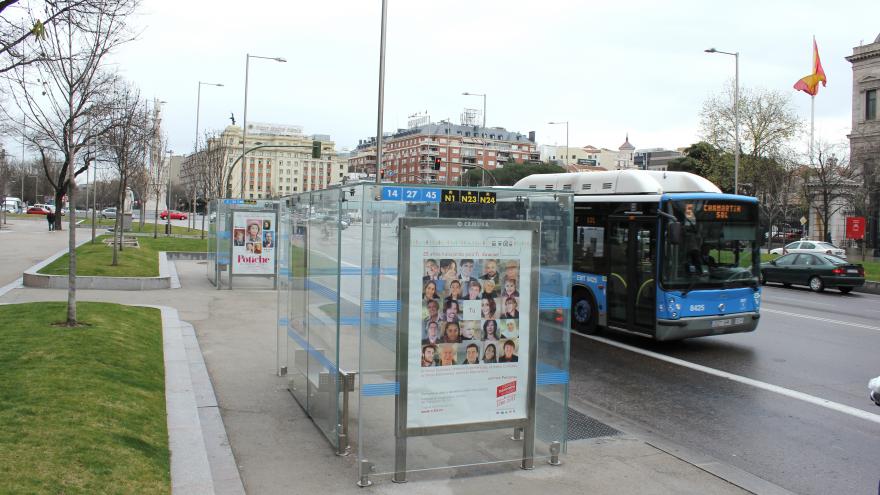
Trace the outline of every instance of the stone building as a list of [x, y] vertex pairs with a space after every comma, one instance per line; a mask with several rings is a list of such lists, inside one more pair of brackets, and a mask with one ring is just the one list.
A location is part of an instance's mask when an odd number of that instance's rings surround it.
[[866, 190], [868, 195], [868, 213], [866, 233], [869, 247], [874, 247], [874, 256], [880, 256], [880, 239], [877, 234], [880, 229], [880, 110], [877, 105], [880, 94], [880, 34], [872, 43], [853, 48], [853, 54], [845, 59], [852, 64], [853, 76], [852, 105], [852, 129], [849, 135], [850, 145], [850, 162], [861, 169]]
[[[444, 121], [437, 123], [427, 123], [400, 130], [384, 138], [381, 169], [384, 174], [384, 179], [402, 183], [426, 183], [457, 184], [464, 173], [470, 169], [485, 169], [490, 171], [508, 164], [540, 160], [533, 133], [524, 134], [498, 127], [484, 127], [473, 125], [459, 125]], [[361, 141], [348, 160], [348, 172], [375, 174], [376, 150], [375, 138]]]

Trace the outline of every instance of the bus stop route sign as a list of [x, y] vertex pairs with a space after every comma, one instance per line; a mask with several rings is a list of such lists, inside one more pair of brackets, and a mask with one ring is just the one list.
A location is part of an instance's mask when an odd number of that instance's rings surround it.
[[846, 217], [846, 239], [863, 239], [865, 231], [865, 217]]

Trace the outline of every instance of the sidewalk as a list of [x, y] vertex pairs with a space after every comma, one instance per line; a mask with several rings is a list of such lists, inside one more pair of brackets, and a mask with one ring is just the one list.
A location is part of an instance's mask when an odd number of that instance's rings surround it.
[[[335, 456], [329, 444], [287, 391], [287, 379], [275, 376], [276, 293], [270, 290], [217, 291], [206, 279], [206, 264], [190, 261], [177, 263], [182, 289], [144, 292], [78, 291], [78, 300], [171, 306], [177, 308], [181, 319], [194, 325], [246, 491], [251, 494], [291, 494], [346, 493], [407, 494], [486, 493], [527, 494], [543, 492], [561, 494], [738, 494], [754, 492], [781, 493], [742, 472], [724, 477], [745, 481], [748, 491], [709, 472], [639, 438], [627, 435], [569, 442], [569, 452], [562, 457], [563, 466], [553, 467], [541, 462], [531, 471], [522, 471], [512, 464], [412, 473], [407, 484], [394, 484], [388, 478], [372, 477], [372, 488], [357, 489], [356, 453], [344, 458]], [[0, 304], [67, 299], [65, 290], [20, 288], [0, 297]], [[696, 463], [716, 473], [732, 472], [710, 460]], [[5, 239], [0, 239], [0, 251], [7, 251]]]

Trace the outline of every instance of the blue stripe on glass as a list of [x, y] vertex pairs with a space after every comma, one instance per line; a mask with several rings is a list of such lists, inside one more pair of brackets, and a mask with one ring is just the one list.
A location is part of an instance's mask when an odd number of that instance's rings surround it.
[[382, 312], [400, 312], [401, 304], [399, 300], [366, 300], [364, 303], [364, 311], [369, 313]]
[[360, 321], [360, 317], [341, 317], [338, 322], [342, 325], [351, 325], [355, 326], [359, 325]]
[[231, 235], [231, 233], [227, 231], [221, 231], [220, 233], [219, 231], [217, 237], [220, 239], [230, 239]]
[[557, 372], [553, 373], [538, 373], [536, 380], [537, 385], [565, 384], [569, 382], [569, 374], [566, 372]]
[[282, 276], [289, 276], [290, 274], [290, 270], [287, 268], [280, 268], [279, 271], [279, 275]]
[[399, 382], [383, 382], [385, 383], [367, 384], [363, 384], [361, 387], [361, 395], [372, 397], [390, 395], [394, 396], [399, 394], [400, 388]]
[[293, 339], [321, 364], [326, 369], [331, 372], [338, 373], [338, 369], [335, 364], [309, 344], [304, 338], [294, 331], [289, 329], [287, 333], [289, 337]]
[[290, 323], [289, 322], [288, 318], [280, 318], [278, 321], [278, 325], [281, 326], [286, 326]]
[[568, 297], [552, 294], [542, 295], [539, 298], [539, 309], [569, 308], [571, 304], [571, 299]]
[[336, 301], [338, 298], [337, 292], [333, 290], [310, 280], [305, 280], [305, 288], [312, 292], [331, 300]]

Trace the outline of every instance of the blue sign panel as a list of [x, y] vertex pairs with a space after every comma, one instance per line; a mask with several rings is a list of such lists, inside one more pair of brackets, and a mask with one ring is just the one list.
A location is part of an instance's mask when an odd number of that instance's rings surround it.
[[419, 188], [411, 187], [405, 187], [387, 186], [382, 188], [382, 200], [391, 201], [420, 202], [440, 202], [440, 189]]
[[395, 201], [401, 201], [401, 187], [382, 187], [382, 200]]

